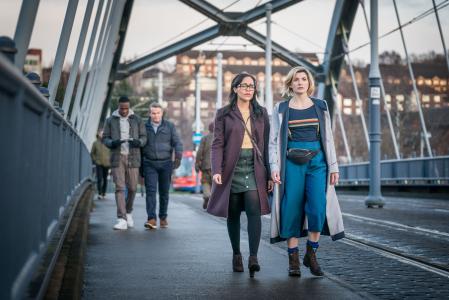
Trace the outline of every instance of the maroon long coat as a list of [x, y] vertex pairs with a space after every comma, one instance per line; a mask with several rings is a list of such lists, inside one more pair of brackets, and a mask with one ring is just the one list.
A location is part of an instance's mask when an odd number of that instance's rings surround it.
[[[215, 117], [214, 137], [211, 148], [211, 161], [212, 175], [217, 174], [221, 174], [222, 178], [222, 185], [217, 185], [214, 181], [212, 185], [211, 195], [207, 210], [211, 214], [217, 216], [224, 217], [228, 216], [229, 199], [233, 173], [239, 157], [243, 140], [245, 130], [242, 123], [243, 119], [242, 115], [237, 107], [233, 108], [227, 106], [218, 110]], [[263, 107], [263, 115], [256, 119], [252, 111], [250, 115], [251, 119], [251, 133], [262, 155], [260, 160], [253, 146], [254, 158], [254, 169], [257, 189], [259, 196], [261, 210], [261, 214], [270, 214], [270, 208], [268, 202], [267, 184], [270, 172], [268, 159], [269, 121], [267, 111]]]

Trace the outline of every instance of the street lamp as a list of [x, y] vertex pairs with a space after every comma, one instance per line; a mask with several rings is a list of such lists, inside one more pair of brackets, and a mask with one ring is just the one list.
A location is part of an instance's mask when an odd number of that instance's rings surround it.
[[370, 141], [369, 153], [370, 157], [369, 173], [370, 177], [369, 194], [365, 201], [365, 205], [370, 208], [376, 206], [382, 208], [385, 204], [381, 192], [381, 183], [380, 148], [381, 142], [380, 119], [380, 74], [378, 60], [378, 0], [371, 0], [371, 29], [370, 33], [371, 45], [371, 61], [369, 75], [369, 81], [370, 121], [369, 133]]
[[[200, 66], [204, 63], [205, 57], [201, 50], [194, 66], [195, 68], [195, 130], [193, 140], [195, 147], [196, 152], [198, 151], [199, 145], [201, 138], [201, 102], [200, 79]], [[195, 192], [200, 194], [200, 181], [197, 173], [196, 179], [196, 183]]]

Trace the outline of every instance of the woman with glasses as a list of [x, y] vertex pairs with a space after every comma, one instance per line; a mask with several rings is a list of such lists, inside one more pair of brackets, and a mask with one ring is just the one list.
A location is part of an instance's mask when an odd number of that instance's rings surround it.
[[314, 81], [310, 72], [302, 67], [293, 67], [285, 78], [283, 95], [288, 99], [277, 104], [273, 111], [269, 147], [269, 156], [272, 178], [276, 185], [274, 195], [271, 218], [271, 243], [287, 240], [289, 263], [289, 276], [301, 276], [298, 249], [298, 239], [304, 236], [308, 237], [303, 263], [316, 276], [323, 276], [322, 271], [316, 257], [316, 253], [319, 243], [320, 234], [331, 235], [332, 239], [336, 240], [344, 237], [344, 232], [342, 218], [334, 186], [338, 180], [338, 168], [329, 112], [326, 101], [310, 97], [314, 91]]
[[234, 272], [244, 272], [242, 256], [240, 249], [240, 217], [241, 211], [245, 211], [248, 219], [248, 227], [249, 251], [248, 267], [251, 278], [260, 268], [257, 256], [261, 233], [261, 215], [270, 213], [268, 201], [268, 192], [272, 192], [273, 184], [269, 179], [268, 149], [269, 127], [269, 121], [266, 109], [259, 105], [256, 98], [257, 92], [256, 79], [248, 73], [240, 73], [232, 81], [228, 105], [217, 111], [214, 122], [214, 136], [211, 148], [212, 189], [207, 211], [213, 215], [227, 218], [227, 226], [233, 252], [232, 266]]

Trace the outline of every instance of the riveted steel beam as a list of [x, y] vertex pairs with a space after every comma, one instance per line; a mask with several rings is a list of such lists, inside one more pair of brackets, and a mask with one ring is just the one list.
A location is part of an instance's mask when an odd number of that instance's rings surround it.
[[359, 3], [358, 1], [346, 0], [338, 0], [335, 5], [327, 40], [324, 58], [322, 64], [322, 73], [317, 76], [318, 90], [318, 97], [320, 98], [330, 100], [327, 102], [332, 116], [334, 109], [334, 103], [329, 99], [332, 99], [332, 89], [331, 78], [334, 78], [338, 88], [338, 81], [345, 55], [345, 50], [343, 47], [343, 42], [344, 38], [341, 31], [342, 26], [346, 29], [346, 33], [348, 40], [351, 33], [352, 27]]
[[182, 53], [196, 46], [204, 43], [221, 35], [221, 30], [219, 24], [209, 28], [194, 35], [177, 42], [169, 46], [145, 56], [126, 64], [120, 66], [118, 70], [117, 79], [123, 79], [132, 74], [148, 67], [180, 53]]
[[[272, 41], [272, 47], [273, 55], [283, 60], [293, 66], [301, 65], [307, 68], [315, 75], [321, 73], [321, 68], [312, 64], [306, 59], [302, 57], [296, 53], [291, 52], [285, 48], [278, 44]], [[266, 37], [254, 30], [248, 27], [244, 33], [242, 33], [242, 37], [255, 44], [265, 50], [266, 41]]]

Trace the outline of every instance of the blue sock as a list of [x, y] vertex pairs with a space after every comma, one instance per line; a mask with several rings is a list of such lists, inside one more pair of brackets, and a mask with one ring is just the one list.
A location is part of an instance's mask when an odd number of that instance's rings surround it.
[[307, 240], [307, 244], [311, 246], [313, 248], [314, 252], [316, 252], [319, 246], [319, 242], [313, 242], [309, 240]]
[[297, 253], [299, 251], [298, 247], [293, 247], [295, 248], [288, 248], [288, 254]]

